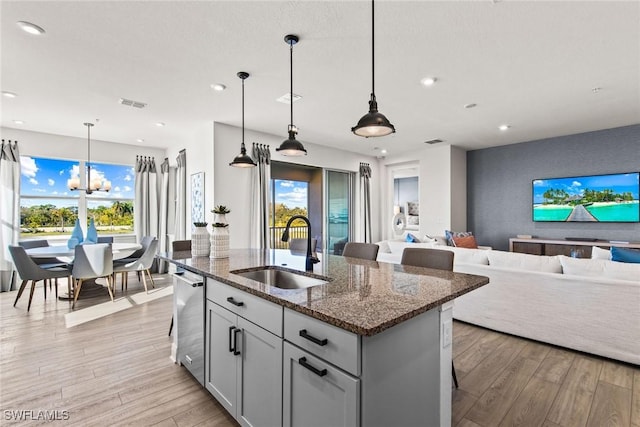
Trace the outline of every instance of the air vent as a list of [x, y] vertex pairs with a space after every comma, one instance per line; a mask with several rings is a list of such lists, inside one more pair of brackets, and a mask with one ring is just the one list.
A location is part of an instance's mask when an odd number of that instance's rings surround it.
[[131, 100], [123, 98], [120, 98], [119, 101], [120, 104], [137, 108], [144, 108], [148, 105], [145, 103]]
[[[290, 104], [291, 102], [291, 95], [290, 93], [286, 93], [286, 94], [276, 99], [277, 102], [280, 102], [286, 104]], [[302, 98], [302, 96], [295, 94], [293, 94], [293, 101], [294, 103]]]
[[440, 139], [433, 139], [431, 140], [425, 141], [424, 143], [432, 145], [433, 144], [441, 143], [444, 141]]

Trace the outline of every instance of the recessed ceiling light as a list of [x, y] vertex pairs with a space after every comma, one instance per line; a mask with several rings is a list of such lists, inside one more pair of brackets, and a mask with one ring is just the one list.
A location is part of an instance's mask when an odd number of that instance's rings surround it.
[[437, 80], [437, 78], [433, 77], [426, 77], [422, 79], [421, 80], [421, 84], [424, 86], [432, 86]]
[[504, 124], [499, 126], [499, 130], [504, 131], [509, 130], [511, 126], [507, 124]]
[[379, 152], [381, 152], [381, 154], [387, 154], [387, 150], [385, 149], [383, 149]]
[[24, 123], [24, 121], [20, 120], [13, 120], [13, 123], [19, 125], [25, 124]]
[[216, 83], [210, 85], [213, 90], [218, 91], [223, 91], [226, 89], [226, 85], [220, 83]]
[[9, 98], [16, 98], [17, 96], [18, 95], [12, 92], [4, 91], [3, 90], [2, 94], [4, 97]]
[[475, 103], [469, 103], [464, 105], [464, 108], [467, 109], [475, 108], [478, 105]]
[[162, 122], [158, 122], [157, 121], [156, 126], [160, 127], [164, 127], [165, 125], [166, 124]]
[[16, 24], [24, 31], [30, 34], [36, 35], [40, 35], [45, 33], [45, 30], [37, 25], [34, 24], [29, 22], [23, 21], [18, 21]]
[[139, 137], [136, 141], [140, 143], [144, 142], [144, 139], [140, 138]]

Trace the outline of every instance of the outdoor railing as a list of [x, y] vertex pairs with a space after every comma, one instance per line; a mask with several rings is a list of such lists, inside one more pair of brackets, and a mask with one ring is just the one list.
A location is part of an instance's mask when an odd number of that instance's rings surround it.
[[[285, 228], [284, 226], [280, 227], [270, 227], [269, 233], [270, 237], [270, 248], [275, 249], [289, 249], [289, 242], [282, 242], [281, 238]], [[299, 226], [297, 227], [293, 226], [289, 228], [289, 241], [292, 239], [307, 239], [308, 228], [304, 226]]]

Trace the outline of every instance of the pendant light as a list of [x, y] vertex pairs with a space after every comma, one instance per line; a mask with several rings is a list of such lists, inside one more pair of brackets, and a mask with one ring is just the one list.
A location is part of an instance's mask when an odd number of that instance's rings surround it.
[[383, 114], [379, 113], [375, 93], [375, 60], [374, 37], [375, 30], [374, 11], [374, 0], [372, 0], [372, 81], [372, 88], [371, 97], [369, 103], [369, 112], [366, 114], [359, 120], [357, 125], [351, 129], [354, 134], [365, 137], [376, 137], [385, 136], [395, 132], [395, 128]]
[[296, 140], [297, 129], [293, 124], [293, 103], [294, 99], [293, 88], [293, 47], [299, 40], [298, 36], [289, 34], [284, 37], [285, 42], [290, 46], [290, 116], [291, 120], [288, 129], [289, 138], [281, 143], [280, 147], [276, 148], [276, 151], [281, 153], [286, 156], [302, 156], [308, 154], [302, 143]]
[[228, 165], [236, 167], [245, 168], [253, 167], [257, 166], [253, 159], [248, 155], [246, 154], [245, 141], [244, 111], [244, 81], [249, 77], [249, 73], [243, 72], [238, 72], [237, 75], [242, 81], [242, 136], [241, 151], [239, 155], [235, 157], [233, 161]]
[[76, 177], [72, 178], [67, 181], [68, 188], [72, 191], [83, 191], [87, 194], [91, 194], [96, 191], [102, 191], [109, 192], [112, 186], [111, 181], [105, 180], [96, 175], [92, 176], [91, 169], [91, 163], [90, 158], [91, 146], [90, 131], [94, 124], [88, 122], [83, 124], [87, 127], [87, 141], [86, 182], [85, 188], [80, 188], [80, 178]]

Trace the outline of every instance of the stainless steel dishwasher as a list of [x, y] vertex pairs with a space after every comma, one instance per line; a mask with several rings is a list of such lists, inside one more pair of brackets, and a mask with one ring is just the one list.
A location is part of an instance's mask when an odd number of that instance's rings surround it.
[[204, 325], [205, 313], [204, 290], [204, 280], [202, 276], [183, 270], [173, 274], [174, 282], [175, 303], [177, 311], [176, 331], [177, 347], [176, 359], [178, 363], [187, 368], [200, 384], [204, 386]]

